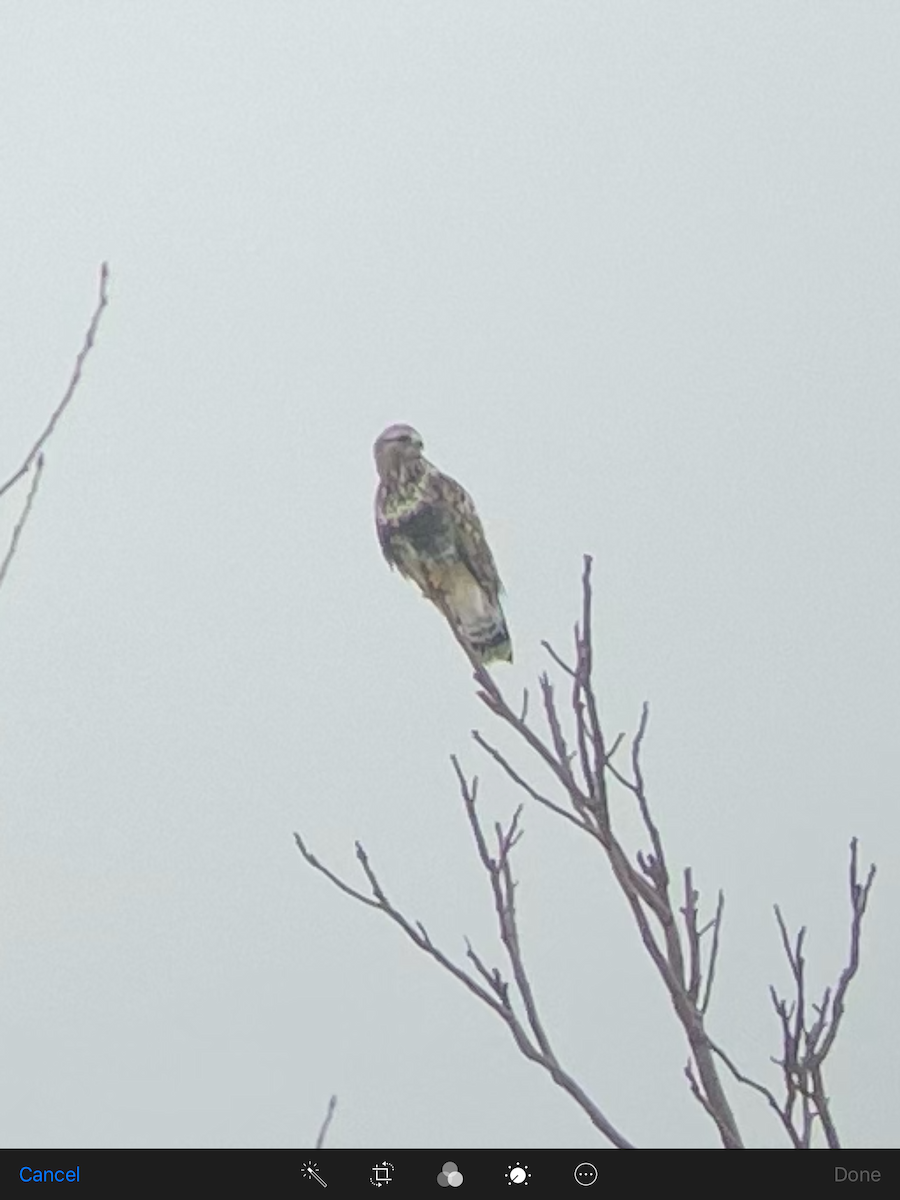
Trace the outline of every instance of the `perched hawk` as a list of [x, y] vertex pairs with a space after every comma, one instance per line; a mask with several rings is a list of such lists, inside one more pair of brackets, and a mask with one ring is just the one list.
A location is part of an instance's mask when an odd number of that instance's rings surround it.
[[476, 664], [499, 660], [512, 661], [511, 643], [499, 597], [502, 587], [492, 554], [470, 496], [457, 482], [442, 473], [422, 455], [423, 443], [419, 434], [406, 424], [388, 426], [374, 444], [374, 456], [380, 480], [375, 502], [377, 535], [388, 563], [419, 585], [424, 596], [435, 604], [453, 626], [457, 636]]

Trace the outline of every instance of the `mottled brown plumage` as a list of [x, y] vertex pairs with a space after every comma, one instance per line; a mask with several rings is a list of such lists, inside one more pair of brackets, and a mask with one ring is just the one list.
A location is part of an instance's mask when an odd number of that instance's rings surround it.
[[375, 442], [374, 453], [380, 481], [376, 496], [376, 525], [380, 544], [389, 564], [418, 584], [422, 592], [443, 613], [475, 663], [512, 660], [511, 643], [499, 599], [502, 585], [471, 496], [453, 479], [443, 474], [422, 455], [422, 437], [408, 425], [394, 425], [385, 430]]

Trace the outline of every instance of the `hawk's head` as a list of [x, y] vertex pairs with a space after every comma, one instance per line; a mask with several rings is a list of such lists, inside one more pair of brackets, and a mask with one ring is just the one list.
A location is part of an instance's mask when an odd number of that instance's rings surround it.
[[421, 460], [423, 442], [419, 433], [407, 424], [394, 424], [385, 429], [376, 440], [374, 447], [375, 462], [380, 478], [386, 480], [405, 474], [408, 468]]

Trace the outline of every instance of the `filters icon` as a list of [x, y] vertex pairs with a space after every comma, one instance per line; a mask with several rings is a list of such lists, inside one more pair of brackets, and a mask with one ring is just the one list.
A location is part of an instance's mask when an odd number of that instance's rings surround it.
[[443, 1187], [457, 1187], [461, 1185], [463, 1181], [463, 1176], [458, 1169], [456, 1163], [449, 1161], [444, 1163], [440, 1173], [438, 1174], [437, 1179], [438, 1184]]

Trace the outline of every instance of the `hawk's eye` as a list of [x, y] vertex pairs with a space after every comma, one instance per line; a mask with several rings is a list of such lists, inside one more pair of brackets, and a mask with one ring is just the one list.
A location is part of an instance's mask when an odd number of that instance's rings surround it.
[[405, 434], [398, 437], [398, 441], [403, 443], [407, 443], [411, 442], [411, 438], [409, 434]]

